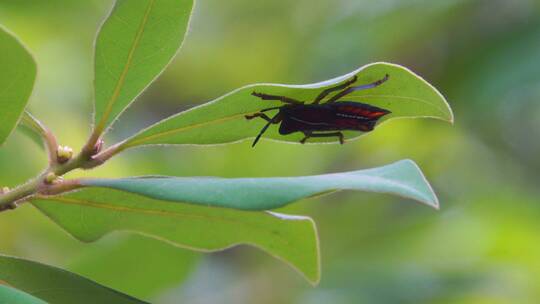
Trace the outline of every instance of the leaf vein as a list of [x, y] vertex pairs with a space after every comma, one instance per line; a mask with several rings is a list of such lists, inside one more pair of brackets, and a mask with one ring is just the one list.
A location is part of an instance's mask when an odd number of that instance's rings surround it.
[[[258, 229], [276, 238], [280, 242], [284, 244], [290, 244], [281, 234], [274, 234], [269, 231], [263, 226], [224, 217], [218, 217], [212, 216], [181, 213], [176, 211], [172, 212], [168, 212], [163, 210], [152, 210], [140, 208], [116, 206], [113, 205], [78, 199], [62, 197], [46, 198], [48, 197], [40, 197], [39, 200], [51, 201], [52, 202], [57, 201], [61, 203], [84, 206], [111, 210], [146, 214], [165, 217], [178, 218], [189, 218], [201, 220], [201, 219], [208, 220], [217, 220], [235, 224], [239, 224]], [[274, 216], [271, 214], [265, 214], [269, 216]], [[247, 211], [238, 211], [241, 212], [249, 212]]]
[[139, 145], [147, 141], [168, 135], [173, 134], [187, 130], [195, 128], [209, 125], [224, 122], [238, 118], [251, 113], [242, 113], [233, 115], [213, 120], [176, 128], [169, 130], [150, 135], [139, 138], [132, 141], [128, 141], [124, 146], [125, 148], [133, 146]]
[[144, 32], [147, 23], [149, 18], [150, 13], [155, 2], [155, 0], [150, 0], [138, 30], [131, 48], [130, 49], [126, 63], [118, 81], [115, 87], [113, 94], [109, 100], [106, 107], [100, 122], [97, 127], [98, 130], [103, 128], [106, 123], [111, 112], [114, 104], [117, 100], [126, 78], [132, 63], [136, 48], [139, 44]]

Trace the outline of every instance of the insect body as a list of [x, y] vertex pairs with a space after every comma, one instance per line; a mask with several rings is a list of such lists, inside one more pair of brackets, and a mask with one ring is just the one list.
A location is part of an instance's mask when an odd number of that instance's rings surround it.
[[[368, 132], [373, 130], [377, 121], [385, 115], [392, 113], [388, 110], [362, 103], [350, 101], [340, 101], [343, 97], [355, 91], [377, 87], [389, 79], [386, 74], [384, 78], [370, 84], [357, 86], [350, 86], [357, 80], [356, 76], [341, 85], [324, 90], [313, 102], [309, 104], [287, 97], [254, 92], [251, 94], [264, 100], [279, 100], [287, 104], [281, 106], [264, 109], [257, 113], [250, 115], [245, 115], [246, 119], [252, 119], [258, 117], [264, 119], [268, 122], [263, 128], [253, 142], [254, 147], [262, 135], [271, 124], [280, 124], [279, 133], [285, 135], [296, 132], [302, 132], [306, 136], [299, 142], [303, 144], [309, 137], [338, 137], [340, 143], [344, 144], [344, 135], [339, 131], [350, 130]], [[324, 103], [320, 103], [327, 95], [336, 91], [340, 91]], [[271, 118], [264, 113], [273, 110], [279, 110], [277, 114]]]

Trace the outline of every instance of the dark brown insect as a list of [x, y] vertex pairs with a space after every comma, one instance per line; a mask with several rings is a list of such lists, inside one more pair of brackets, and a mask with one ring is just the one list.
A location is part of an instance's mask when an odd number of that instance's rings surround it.
[[[308, 104], [289, 97], [254, 92], [251, 94], [264, 100], [278, 100], [287, 104], [278, 107], [266, 108], [255, 114], [245, 116], [247, 120], [259, 117], [268, 122], [256, 137], [252, 145], [253, 148], [271, 124], [280, 124], [279, 133], [285, 135], [295, 132], [302, 132], [306, 136], [299, 142], [303, 144], [309, 137], [338, 137], [340, 143], [344, 144], [344, 137], [341, 131], [346, 130], [352, 130], [368, 132], [373, 130], [378, 120], [391, 112], [385, 109], [358, 102], [339, 100], [345, 96], [355, 91], [374, 88], [382, 84], [388, 80], [389, 74], [382, 79], [366, 85], [352, 86], [357, 80], [356, 76], [342, 84], [322, 91], [313, 102]], [[273, 110], [280, 110], [277, 114], [270, 119], [264, 112]], [[321, 102], [329, 93], [340, 91], [321, 105]]]

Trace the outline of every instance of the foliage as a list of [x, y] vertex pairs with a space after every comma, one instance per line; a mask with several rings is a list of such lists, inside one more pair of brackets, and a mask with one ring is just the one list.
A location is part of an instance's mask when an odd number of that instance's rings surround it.
[[[0, 268], [4, 282], [35, 297], [51, 303], [87, 303], [106, 302], [124, 304], [129, 304], [146, 303], [117, 292], [84, 278], [57, 268], [35, 262], [22, 259], [5, 256], [0, 256]], [[29, 302], [26, 303], [44, 303], [41, 301]]]
[[0, 115], [0, 145], [4, 142], [16, 125], [24, 109], [32, 91], [35, 79], [36, 71], [36, 65], [33, 58], [21, 43], [11, 34], [2, 27], [0, 27], [0, 52], [2, 55], [0, 58], [0, 66], [3, 70], [0, 74], [0, 106], [2, 110]]
[[[61, 145], [51, 130], [28, 112], [24, 114], [19, 126], [34, 139], [40, 138], [45, 145], [49, 160], [47, 169], [30, 180], [0, 194], [0, 212], [14, 209], [28, 201], [80, 241], [93, 242], [112, 232], [119, 231], [131, 232], [154, 238], [177, 246], [200, 251], [217, 251], [241, 244], [253, 245], [286, 262], [299, 271], [312, 283], [317, 284], [320, 278], [319, 240], [314, 222], [310, 217], [283, 214], [268, 210], [284, 207], [300, 199], [343, 190], [358, 190], [391, 194], [415, 200], [438, 209], [438, 200], [424, 176], [414, 162], [407, 160], [372, 169], [321, 175], [275, 178], [240, 178], [149, 176], [112, 179], [71, 177], [71, 171], [101, 167], [113, 157], [132, 147], [155, 145], [210, 145], [230, 143], [254, 137], [264, 125], [264, 121], [247, 121], [244, 116], [281, 103], [262, 101], [250, 95], [254, 91], [285, 96], [308, 102], [323, 91], [336, 86], [355, 76], [359, 84], [367, 84], [388, 75], [391, 79], [379, 87], [350, 94], [347, 99], [387, 109], [392, 112], [379, 123], [395, 118], [429, 117], [453, 122], [453, 114], [444, 98], [434, 87], [408, 69], [398, 65], [381, 62], [365, 65], [352, 72], [323, 82], [307, 85], [258, 84], [244, 86], [212, 101], [162, 120], [126, 139], [106, 147], [102, 138], [116, 120], [168, 65], [184, 41], [193, 5], [190, 0], [152, 0], [138, 1], [118, 0], [100, 29], [95, 42], [94, 83], [94, 129], [80, 152], [74, 155], [71, 148]], [[140, 301], [68, 272], [33, 262], [15, 258], [0, 257], [0, 280], [39, 299], [56, 303], [71, 303], [80, 297], [90, 302], [140, 303]], [[0, 50], [9, 56], [1, 58], [0, 99], [4, 117], [0, 124], [0, 140], [4, 141], [18, 123], [31, 93], [36, 73], [34, 60], [16, 38], [2, 29], [0, 33]], [[264, 137], [275, 140], [296, 143], [301, 139], [299, 133], [283, 136], [273, 127]], [[24, 298], [23, 294], [14, 294], [12, 289], [2, 287], [5, 295]], [[363, 132], [345, 132], [346, 139], [353, 139]], [[335, 138], [318, 138], [314, 143], [335, 142]]]

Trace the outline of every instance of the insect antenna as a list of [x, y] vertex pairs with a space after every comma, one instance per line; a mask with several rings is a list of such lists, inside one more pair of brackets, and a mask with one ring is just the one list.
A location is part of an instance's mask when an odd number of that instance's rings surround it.
[[389, 75], [387, 73], [383, 78], [374, 82], [369, 84], [352, 87], [349, 88], [350, 92], [367, 89], [374, 88], [384, 83], [385, 82], [389, 79]]
[[369, 84], [351, 87], [349, 87], [346, 89], [337, 94], [328, 100], [327, 103], [335, 102], [346, 95], [347, 95], [355, 91], [363, 90], [368, 89], [374, 88], [382, 84], [388, 80], [390, 75], [386, 74], [384, 78], [381, 79]]
[[257, 136], [252, 144], [252, 148], [253, 147], [256, 145], [260, 138], [265, 132], [268, 128], [274, 121], [270, 120], [263, 128]]

